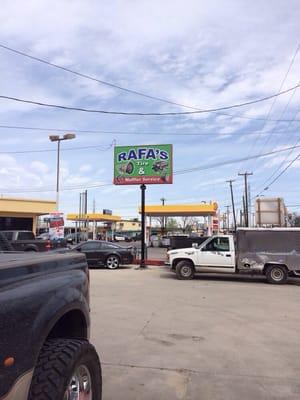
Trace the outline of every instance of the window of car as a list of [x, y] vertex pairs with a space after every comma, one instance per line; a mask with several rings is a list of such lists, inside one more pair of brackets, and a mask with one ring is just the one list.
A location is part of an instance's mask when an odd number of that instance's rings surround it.
[[2, 231], [1, 233], [4, 235], [7, 240], [13, 240], [13, 232], [7, 231]]
[[229, 238], [225, 237], [217, 237], [213, 239], [208, 243], [206, 245], [202, 250], [205, 251], [230, 251], [229, 240]]
[[32, 233], [34, 232], [19, 232], [17, 238], [19, 240], [34, 240], [35, 238], [34, 234]]
[[103, 243], [103, 244], [102, 248], [105, 249], [120, 249], [120, 246], [116, 245], [112, 243]]
[[100, 250], [102, 246], [101, 247], [101, 242], [88, 242], [84, 244], [80, 247], [82, 251], [93, 250]]

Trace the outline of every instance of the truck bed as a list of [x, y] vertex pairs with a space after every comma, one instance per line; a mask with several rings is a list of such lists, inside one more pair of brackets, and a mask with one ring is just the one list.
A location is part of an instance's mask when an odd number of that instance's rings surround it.
[[15, 282], [19, 279], [24, 279], [26, 276], [34, 274], [50, 274], [64, 270], [76, 269], [81, 267], [84, 269], [82, 262], [83, 258], [81, 254], [76, 252], [62, 252], [51, 251], [47, 252], [4, 252], [0, 253], [0, 288], [7, 284], [7, 279], [11, 279]]

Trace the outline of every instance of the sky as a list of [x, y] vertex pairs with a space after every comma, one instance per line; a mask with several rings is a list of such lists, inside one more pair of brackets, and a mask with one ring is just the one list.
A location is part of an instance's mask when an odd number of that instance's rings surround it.
[[[129, 89], [199, 109], [216, 108], [260, 99], [299, 84], [300, 50], [299, 0], [250, 1], [156, 0], [97, 1], [33, 0], [2, 0], [0, 18], [0, 43], [59, 65]], [[283, 197], [291, 211], [300, 211], [297, 183], [300, 178], [300, 159], [295, 161], [267, 191], [262, 190], [300, 153], [298, 149], [252, 160], [223, 164], [227, 161], [262, 154], [295, 145], [300, 138], [300, 89], [296, 89], [274, 99], [217, 113], [170, 116], [126, 116], [95, 114], [47, 108], [0, 99], [0, 194], [5, 197], [55, 199], [56, 175], [56, 146], [47, 138], [51, 134], [76, 133], [76, 140], [62, 142], [60, 212], [77, 212], [80, 192], [88, 189], [88, 211], [92, 211], [94, 201], [97, 213], [106, 208], [125, 218], [136, 217], [141, 193], [137, 186], [113, 186], [113, 146], [168, 143], [174, 144], [174, 171], [198, 167], [194, 172], [175, 175], [173, 185], [148, 185], [146, 195], [147, 204], [158, 204], [163, 196], [167, 204], [217, 201], [222, 212], [231, 201], [227, 179], [234, 179], [234, 193], [238, 210], [241, 206], [243, 181], [238, 172], [254, 172], [249, 179], [252, 200], [260, 192], [269, 197]], [[69, 106], [132, 112], [183, 112], [187, 108], [140, 96], [89, 80], [29, 59], [0, 48], [0, 95]], [[20, 129], [20, 126], [45, 130]]]

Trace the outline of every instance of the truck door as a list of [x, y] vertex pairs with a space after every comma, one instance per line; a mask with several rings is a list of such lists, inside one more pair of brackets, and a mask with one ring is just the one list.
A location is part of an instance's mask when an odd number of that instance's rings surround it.
[[222, 268], [235, 269], [235, 261], [234, 250], [232, 240], [228, 237], [217, 236], [211, 239], [205, 246], [201, 248], [198, 254], [198, 265], [202, 266]]

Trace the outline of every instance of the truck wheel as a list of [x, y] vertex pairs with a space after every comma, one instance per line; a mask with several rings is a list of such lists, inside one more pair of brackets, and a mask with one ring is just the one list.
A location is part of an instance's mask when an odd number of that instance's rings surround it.
[[180, 261], [176, 266], [176, 275], [178, 279], [183, 280], [189, 280], [194, 278], [194, 274], [195, 272], [194, 267], [192, 263], [188, 261]]
[[268, 267], [266, 271], [266, 277], [268, 282], [274, 284], [282, 284], [286, 283], [288, 277], [288, 273], [285, 267], [280, 265], [272, 265]]
[[101, 368], [98, 356], [94, 348], [87, 340], [71, 339], [52, 339], [45, 342], [42, 348], [35, 368], [29, 393], [28, 400], [69, 400], [74, 399], [101, 400], [102, 387]]

